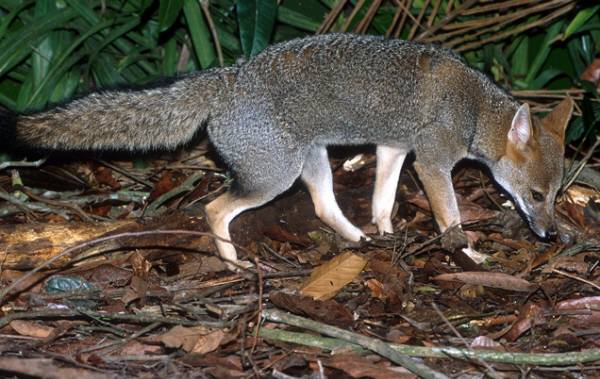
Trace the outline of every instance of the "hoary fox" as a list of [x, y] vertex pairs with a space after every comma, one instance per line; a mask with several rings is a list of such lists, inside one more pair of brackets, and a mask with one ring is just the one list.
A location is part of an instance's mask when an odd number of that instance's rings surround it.
[[347, 240], [358, 241], [367, 236], [343, 215], [334, 196], [326, 146], [368, 144], [376, 145], [377, 166], [372, 206], [372, 218], [380, 233], [393, 233], [391, 217], [399, 176], [406, 154], [415, 153], [414, 167], [427, 195], [440, 232], [461, 224], [461, 219], [451, 180], [451, 171], [457, 162], [466, 158], [478, 161], [488, 166], [497, 183], [513, 197], [533, 231], [542, 238], [555, 237], [554, 202], [563, 174], [564, 134], [573, 106], [572, 99], [565, 100], [543, 119], [533, 117], [527, 104], [521, 104], [483, 74], [467, 65], [451, 51], [434, 46], [377, 37], [346, 34], [330, 34], [294, 40], [274, 45], [237, 67], [211, 69], [177, 78], [169, 85], [151, 89], [99, 91], [48, 110], [20, 115], [3, 113], [2, 128], [24, 146], [53, 149], [149, 151], [155, 149], [173, 149], [188, 142], [205, 126], [213, 146], [232, 172], [234, 180], [230, 190], [206, 206], [207, 219], [214, 233], [220, 237], [216, 242], [221, 258], [238, 264], [235, 248], [230, 242], [229, 223], [241, 212], [264, 204], [286, 190], [300, 177], [309, 190], [318, 217]]

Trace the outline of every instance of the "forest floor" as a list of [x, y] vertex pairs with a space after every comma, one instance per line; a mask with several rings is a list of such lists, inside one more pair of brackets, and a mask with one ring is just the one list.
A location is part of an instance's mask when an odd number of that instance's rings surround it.
[[[309, 195], [300, 183], [262, 208], [243, 213], [231, 225], [239, 256], [255, 263], [255, 268], [239, 273], [228, 271], [217, 255], [202, 207], [225, 190], [229, 183], [205, 142], [192, 151], [145, 161], [59, 158], [37, 167], [18, 167], [3, 171], [0, 177], [0, 369], [1, 377], [86, 378], [140, 377], [205, 378], [396, 378], [429, 377], [600, 377], [600, 191], [576, 182], [558, 199], [556, 211], [564, 241], [544, 242], [534, 236], [513, 206], [481, 170], [464, 165], [454, 171], [454, 184], [469, 239], [486, 260], [477, 263], [462, 251], [445, 248], [434, 227], [427, 200], [410, 166], [407, 161], [400, 180], [393, 220], [395, 234], [378, 236], [370, 218], [375, 161], [369, 152], [349, 171], [344, 164], [355, 152], [334, 151], [332, 162], [336, 196], [347, 217], [372, 236], [372, 241], [353, 244], [339, 238], [316, 218]], [[590, 163], [586, 174], [598, 175]]]

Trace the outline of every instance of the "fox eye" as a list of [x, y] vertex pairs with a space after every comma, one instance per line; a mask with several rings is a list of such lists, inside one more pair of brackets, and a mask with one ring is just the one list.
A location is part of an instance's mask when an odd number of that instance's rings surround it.
[[534, 200], [538, 202], [542, 202], [544, 200], [544, 196], [539, 192], [534, 190], [531, 190], [531, 193]]

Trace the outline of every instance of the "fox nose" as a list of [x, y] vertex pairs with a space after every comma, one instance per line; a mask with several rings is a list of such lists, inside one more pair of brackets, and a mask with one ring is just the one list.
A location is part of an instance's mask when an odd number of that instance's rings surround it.
[[558, 234], [555, 226], [553, 225], [549, 227], [546, 232], [546, 238], [552, 241], [555, 241], [557, 237]]

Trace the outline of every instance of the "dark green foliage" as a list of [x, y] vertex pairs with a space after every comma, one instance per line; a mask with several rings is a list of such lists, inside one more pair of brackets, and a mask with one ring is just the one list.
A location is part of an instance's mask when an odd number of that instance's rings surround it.
[[[552, 8], [542, 1], [484, 12], [482, 7], [502, 2], [488, 2], [470, 6], [467, 1], [439, 2], [410, 1], [410, 16], [403, 23], [396, 1], [346, 1], [338, 15], [323, 29], [324, 20], [342, 0], [184, 0], [180, 1], [164, 0], [63, 0], [43, 0], [37, 1], [7, 0], [0, 3], [0, 105], [13, 110], [37, 109], [96, 88], [129, 83], [138, 84], [188, 71], [232, 64], [240, 57], [252, 57], [271, 43], [325, 31], [349, 31], [396, 36], [441, 44], [459, 50], [471, 64], [491, 74], [497, 82], [518, 91], [528, 90], [584, 88], [591, 105], [582, 108], [586, 121], [576, 120], [567, 136], [572, 140], [589, 134], [600, 118], [596, 105], [597, 94], [580, 80], [581, 74], [592, 62], [600, 49], [600, 6], [593, 2], [568, 2]], [[488, 23], [506, 15], [516, 15], [512, 22], [497, 25]], [[534, 24], [544, 17], [550, 17], [548, 23]], [[469, 29], [469, 23], [479, 23], [477, 27]], [[543, 98], [526, 98], [535, 102]]]

